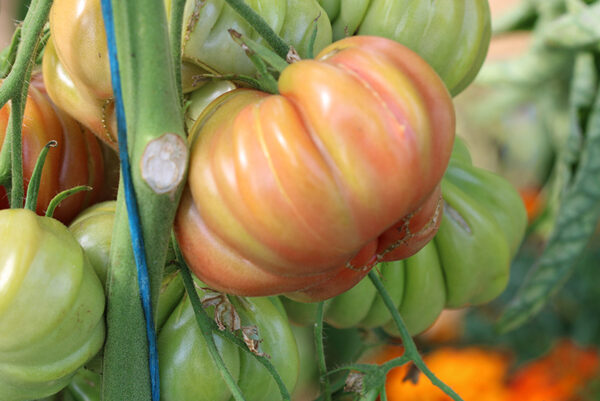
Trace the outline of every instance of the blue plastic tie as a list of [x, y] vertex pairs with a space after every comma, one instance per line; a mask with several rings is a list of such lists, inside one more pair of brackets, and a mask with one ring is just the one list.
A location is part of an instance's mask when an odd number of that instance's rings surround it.
[[160, 385], [156, 339], [151, 302], [150, 288], [145, 249], [141, 227], [141, 223], [131, 175], [130, 164], [127, 146], [127, 132], [117, 52], [112, 4], [111, 0], [101, 0], [102, 11], [107, 39], [111, 77], [116, 107], [119, 152], [126, 204], [133, 249], [137, 270], [138, 283], [146, 322], [146, 328], [149, 350], [149, 364], [151, 384], [152, 401], [160, 401]]

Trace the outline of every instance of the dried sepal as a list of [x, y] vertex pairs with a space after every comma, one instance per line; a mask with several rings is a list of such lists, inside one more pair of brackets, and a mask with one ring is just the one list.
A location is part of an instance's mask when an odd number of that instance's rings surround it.
[[259, 338], [258, 330], [257, 326], [253, 325], [251, 326], [243, 326], [241, 329], [243, 340], [246, 345], [251, 352], [256, 355], [268, 358], [270, 358], [270, 356], [259, 350], [260, 344], [263, 340]]
[[241, 329], [241, 319], [234, 306], [225, 294], [217, 292], [208, 288], [201, 288], [204, 292], [201, 301], [203, 308], [215, 307], [215, 314], [214, 318], [217, 325], [220, 330], [228, 330], [233, 332]]

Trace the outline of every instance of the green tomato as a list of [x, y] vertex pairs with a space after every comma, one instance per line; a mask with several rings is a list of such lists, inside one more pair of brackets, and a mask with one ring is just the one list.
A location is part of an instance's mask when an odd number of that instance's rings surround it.
[[444, 81], [452, 95], [456, 95], [466, 88], [474, 79], [482, 65], [486, 55], [491, 36], [491, 20], [489, 6], [487, 0], [454, 0], [434, 1], [410, 0], [320, 0], [321, 4], [327, 11], [332, 23], [334, 41], [353, 34], [381, 36], [395, 40], [414, 50], [432, 66]]
[[[379, 270], [381, 279], [411, 334], [418, 334], [430, 326], [445, 307], [454, 308], [487, 302], [499, 295], [507, 284], [510, 263], [524, 235], [527, 220], [524, 206], [517, 192], [505, 179], [472, 165], [469, 153], [463, 142], [457, 138], [449, 166], [442, 181], [442, 193], [444, 200], [444, 212], [438, 232], [432, 241], [416, 254], [403, 261], [380, 263]], [[363, 279], [354, 288], [325, 302], [325, 321], [337, 328], [359, 327], [370, 328], [382, 326], [384, 330], [393, 335], [399, 334], [389, 312], [369, 279]], [[314, 320], [317, 304], [304, 304], [281, 298], [292, 321], [308, 325]]]
[[237, 87], [230, 81], [210, 81], [205, 84], [194, 91], [189, 96], [189, 103], [185, 113], [185, 122], [188, 132], [191, 132], [193, 125], [204, 110], [212, 101], [223, 94], [235, 89]]
[[105, 286], [107, 273], [110, 260], [110, 250], [116, 205], [116, 201], [107, 201], [95, 205], [85, 210], [69, 225], [69, 229], [81, 246], [95, 271], [103, 286]]
[[29, 210], [21, 209], [0, 210], [0, 315], [0, 387], [3, 401], [14, 401], [41, 398], [55, 393], [67, 385], [75, 371], [94, 356], [101, 348], [104, 341], [105, 329], [103, 316], [105, 301], [102, 285], [78, 243], [64, 225], [51, 218], [38, 216]]
[[[231, 395], [210, 355], [203, 337], [197, 324], [191, 304], [188, 297], [184, 298], [163, 327], [158, 338], [158, 343], [161, 378], [161, 400], [228, 401]], [[276, 305], [277, 300], [266, 298], [246, 298], [228, 297], [229, 301], [240, 317], [242, 326], [256, 326], [260, 340], [260, 351], [267, 354], [290, 392], [293, 390], [298, 376], [299, 358], [295, 339], [286, 316], [280, 306]], [[275, 382], [266, 369], [247, 353], [215, 334], [214, 339], [218, 349], [228, 369], [237, 382], [247, 401], [260, 400], [265, 401], [281, 399]], [[203, 296], [203, 291], [199, 289], [199, 295]]]
[[[104, 287], [110, 264], [110, 252], [116, 207], [116, 201], [107, 201], [95, 205], [83, 211], [70, 225], [69, 229], [83, 249], [85, 254], [101, 281]], [[156, 324], [159, 329], [183, 296], [184, 289], [182, 279], [176, 272], [166, 272], [162, 281], [156, 315]]]
[[[233, 29], [254, 40], [264, 43], [260, 37], [239, 14], [226, 4], [225, 0], [208, 0], [200, 2], [188, 0], [185, 7], [182, 41], [183, 61], [197, 65], [207, 71], [225, 74], [236, 74], [255, 75], [255, 68], [240, 46], [231, 39], [228, 29]], [[255, 10], [284, 41], [294, 47], [303, 58], [309, 54], [309, 45], [316, 21], [317, 35], [314, 45], [314, 55], [332, 42], [330, 23], [325, 12], [316, 0], [246, 0], [247, 4]], [[170, 0], [165, 1], [168, 11], [170, 8]]]
[[66, 392], [70, 393], [73, 398], [78, 401], [101, 401], [101, 390], [102, 376], [98, 373], [83, 368], [78, 370], [71, 382], [67, 387]]

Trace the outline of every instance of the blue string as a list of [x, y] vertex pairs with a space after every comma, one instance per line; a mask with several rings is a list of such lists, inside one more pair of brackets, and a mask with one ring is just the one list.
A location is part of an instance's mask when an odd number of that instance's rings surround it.
[[127, 146], [127, 136], [125, 114], [124, 110], [117, 52], [112, 5], [111, 0], [101, 0], [102, 11], [107, 39], [112, 85], [116, 106], [119, 152], [126, 204], [128, 214], [130, 231], [134, 255], [137, 268], [138, 283], [146, 322], [146, 328], [149, 350], [149, 363], [152, 397], [152, 401], [160, 401], [160, 385], [156, 339], [151, 302], [149, 280], [144, 242], [141, 230], [141, 223], [131, 175], [130, 164]]

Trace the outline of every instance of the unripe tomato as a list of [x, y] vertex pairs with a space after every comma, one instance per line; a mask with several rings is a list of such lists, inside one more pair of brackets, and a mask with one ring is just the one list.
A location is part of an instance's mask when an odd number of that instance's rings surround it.
[[318, 0], [326, 10], [332, 22], [334, 41], [350, 35], [373, 35], [385, 37], [398, 41], [415, 51], [431, 65], [445, 82], [452, 95], [457, 95], [473, 81], [484, 61], [491, 38], [491, 17], [487, 0], [454, 0], [434, 1], [412, 0]]
[[[523, 238], [527, 219], [524, 207], [517, 192], [505, 179], [472, 165], [468, 151], [461, 141], [457, 140], [448, 169], [442, 181], [442, 190], [445, 211], [437, 235], [420, 252], [405, 260], [379, 264], [382, 281], [407, 326], [410, 333], [414, 335], [424, 331], [433, 323], [444, 308], [454, 308], [487, 302], [498, 296], [505, 287], [508, 279], [510, 262]], [[384, 330], [393, 335], [399, 335], [391, 316], [370, 280], [365, 279], [348, 291], [326, 302], [324, 319], [333, 326], [341, 328], [355, 327], [372, 328], [383, 326]], [[299, 324], [310, 324], [315, 315], [316, 304], [303, 304], [281, 297], [291, 319]]]
[[82, 247], [91, 265], [104, 286], [106, 282], [106, 278], [110, 263], [110, 251], [116, 206], [116, 201], [107, 201], [95, 205], [85, 210], [77, 216], [69, 226], [71, 232]]
[[[239, 45], [232, 40], [228, 29], [234, 29], [243, 35], [259, 42], [264, 42], [257, 32], [235, 11], [223, 0], [208, 0], [200, 3], [190, 0], [186, 2], [182, 38], [182, 52], [183, 60], [196, 65], [207, 71], [225, 74], [241, 74], [254, 75], [256, 71], [250, 60]], [[294, 47], [302, 57], [306, 57], [309, 52], [308, 46], [316, 24], [317, 36], [314, 45], [315, 54], [331, 43], [331, 25], [323, 10], [316, 0], [246, 0], [247, 4], [255, 10], [284, 41]], [[168, 11], [170, 8], [170, 1], [166, 1]]]
[[[231, 395], [209, 353], [204, 339], [197, 324], [189, 297], [185, 297], [164, 325], [158, 338], [158, 343], [161, 379], [161, 400], [168, 401], [190, 400], [201, 401], [226, 401], [231, 399]], [[298, 375], [299, 363], [297, 346], [284, 310], [280, 306], [277, 299], [261, 298], [244, 298], [230, 297], [229, 301], [241, 320], [242, 327], [255, 326], [257, 339], [262, 340], [258, 351], [269, 355], [270, 361], [279, 373], [289, 392], [294, 389]], [[280, 399], [279, 390], [269, 372], [250, 355], [218, 336], [214, 335], [216, 345], [228, 369], [237, 382], [247, 401], [267, 401]], [[204, 295], [201, 289], [199, 295]]]
[[[380, 249], [378, 237], [391, 229], [397, 236], [387, 235], [384, 242], [391, 248], [412, 239], [412, 232], [395, 229], [399, 222], [410, 225], [410, 216], [424, 210], [427, 216], [419, 216], [417, 226], [428, 228], [440, 215], [435, 192], [449, 159], [454, 135], [454, 116], [452, 102], [442, 82], [432, 69], [412, 51], [391, 40], [373, 37], [352, 37], [330, 45], [314, 60], [305, 60], [289, 65], [280, 76], [278, 97], [247, 89], [229, 92], [212, 103], [196, 123], [193, 130], [188, 187], [184, 194], [176, 220], [176, 232], [187, 262], [203, 282], [216, 289], [241, 295], [254, 296], [300, 291], [310, 299], [324, 299], [338, 294], [358, 282], [376, 261], [391, 249]], [[402, 257], [409, 256], [419, 248], [408, 246]], [[428, 238], [414, 237], [422, 245]], [[429, 240], [436, 230], [428, 230]]]
[[36, 399], [53, 394], [68, 384], [72, 375], [101, 349], [104, 341], [105, 331], [103, 314], [105, 303], [102, 286], [79, 245], [64, 225], [52, 218], [38, 216], [29, 210], [21, 209], [9, 209], [0, 211], [0, 287], [0, 387], [3, 401], [14, 401]]
[[[57, 140], [58, 146], [49, 151], [43, 169], [36, 210], [40, 214], [44, 214], [49, 203], [55, 195], [62, 191], [80, 185], [90, 185], [93, 191], [78, 193], [64, 200], [57, 208], [54, 217], [67, 224], [78, 213], [86, 207], [101, 200], [105, 191], [104, 164], [101, 146], [93, 135], [65, 113], [55, 107], [46, 94], [40, 76], [34, 76], [27, 98], [22, 128], [23, 170], [25, 185], [28, 183], [41, 150], [50, 140]], [[11, 105], [7, 103], [0, 111], [0, 147], [3, 144], [9, 119]], [[9, 208], [5, 189], [0, 186], [0, 208]]]
[[[106, 283], [108, 271], [110, 266], [110, 253], [116, 209], [116, 201], [106, 201], [95, 205], [85, 210], [70, 224], [69, 229], [82, 248], [91, 265], [95, 271], [104, 287]], [[177, 271], [165, 271], [161, 285], [155, 319], [157, 328], [160, 329], [183, 295], [184, 291], [183, 283]]]

